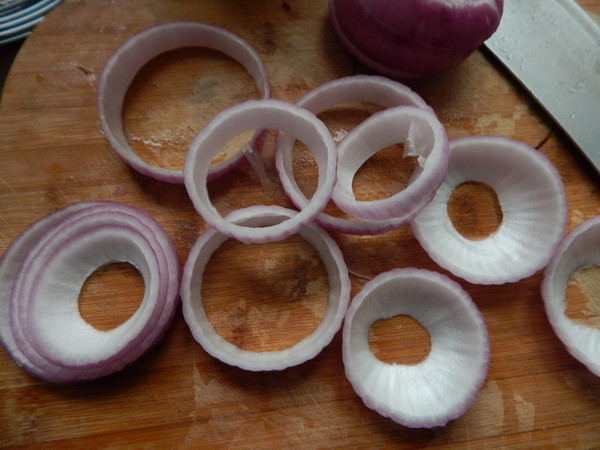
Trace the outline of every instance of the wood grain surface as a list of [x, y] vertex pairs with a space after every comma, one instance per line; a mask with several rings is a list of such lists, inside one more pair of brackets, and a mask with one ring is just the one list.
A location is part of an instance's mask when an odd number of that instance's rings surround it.
[[[522, 281], [499, 286], [478, 286], [458, 280], [484, 314], [491, 340], [491, 359], [487, 380], [469, 412], [444, 427], [427, 430], [405, 428], [366, 408], [345, 377], [341, 356], [341, 333], [313, 361], [279, 372], [253, 373], [230, 367], [212, 358], [195, 342], [179, 311], [164, 339], [151, 352], [121, 372], [95, 382], [57, 386], [29, 377], [0, 350], [0, 446], [47, 448], [282, 448], [372, 447], [423, 448], [592, 448], [600, 446], [600, 379], [571, 357], [554, 335], [544, 313], [539, 290], [540, 272]], [[75, 201], [112, 200], [145, 209], [167, 229], [183, 265], [194, 241], [206, 228], [182, 186], [163, 184], [133, 172], [117, 158], [99, 130], [95, 99], [96, 79], [109, 55], [132, 34], [156, 23], [184, 19], [221, 25], [249, 41], [263, 58], [274, 97], [294, 102], [309, 90], [337, 77], [369, 72], [346, 53], [330, 27], [326, 1], [234, 0], [67, 0], [48, 16], [23, 46], [7, 79], [0, 112], [0, 252], [34, 220]], [[290, 345], [314, 329], [324, 311], [328, 284], [314, 248], [295, 236], [280, 243], [247, 246], [230, 240], [216, 252], [208, 267], [203, 292], [210, 320], [224, 337], [242, 347], [259, 351]], [[507, 135], [536, 147], [554, 163], [563, 178], [569, 203], [567, 230], [600, 212], [599, 178], [556, 127], [487, 54], [477, 51], [455, 70], [409, 83], [436, 111], [450, 138], [476, 134]], [[178, 167], [190, 139], [212, 115], [228, 105], [258, 96], [252, 81], [238, 64], [213, 51], [185, 48], [158, 58], [142, 70], [129, 90], [123, 114], [127, 132], [140, 154], [161, 164]], [[334, 234], [351, 272], [353, 296], [369, 278], [395, 267], [421, 267], [448, 274], [430, 260], [406, 226], [398, 230], [374, 237]], [[123, 265], [108, 268], [88, 279], [79, 306], [85, 318], [100, 329], [112, 328], [127, 318], [139, 304], [142, 289], [137, 271]], [[290, 207], [274, 168], [272, 132], [262, 147], [268, 176], [261, 181], [248, 164], [210, 185], [211, 197], [222, 214], [250, 204], [272, 203]], [[413, 322], [397, 320], [372, 327], [373, 350], [383, 359], [416, 362], [428, 349], [428, 335]], [[499, 219], [491, 193], [475, 187], [463, 192], [455, 221], [476, 232]], [[384, 174], [390, 155], [363, 170], [361, 188], [380, 195], [402, 184], [402, 176]], [[365, 105], [350, 105], [321, 115], [331, 130], [348, 129], [373, 112]], [[296, 173], [304, 189], [310, 193], [315, 167], [310, 158], [297, 156]], [[596, 313], [587, 303], [570, 305], [572, 315], [587, 320]], [[598, 18], [600, 0], [579, 2]], [[399, 347], [403, 339], [412, 345]]]

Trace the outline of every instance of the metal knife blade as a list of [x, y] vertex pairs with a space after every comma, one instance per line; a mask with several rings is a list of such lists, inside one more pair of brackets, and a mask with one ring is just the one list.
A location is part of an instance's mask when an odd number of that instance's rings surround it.
[[508, 69], [566, 133], [600, 174], [600, 26], [573, 0], [505, 0], [503, 15], [498, 29], [484, 44]]

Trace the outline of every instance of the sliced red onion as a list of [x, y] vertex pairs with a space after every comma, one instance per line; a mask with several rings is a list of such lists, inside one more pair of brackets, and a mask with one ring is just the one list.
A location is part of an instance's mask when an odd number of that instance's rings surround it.
[[[488, 333], [483, 317], [467, 293], [455, 282], [445, 276], [428, 270], [407, 268], [392, 270], [381, 274], [365, 284], [361, 291], [353, 298], [345, 319], [342, 350], [346, 375], [356, 392], [368, 407], [400, 424], [413, 428], [442, 426], [465, 413], [474, 401], [487, 376], [490, 353]], [[424, 360], [417, 364], [388, 364], [378, 359], [370, 349], [368, 339], [369, 328], [376, 320], [392, 318], [399, 315], [407, 315], [419, 322], [429, 333], [431, 345], [430, 352]]]
[[[348, 214], [367, 220], [393, 220], [404, 223], [409, 222], [430, 201], [445, 175], [448, 162], [448, 140], [443, 126], [433, 112], [412, 106], [397, 106], [378, 112], [364, 121], [348, 133], [338, 146], [338, 177], [332, 198], [339, 208]], [[369, 201], [359, 201], [355, 198], [352, 185], [355, 174], [364, 163], [379, 150], [397, 143], [404, 143], [404, 155], [418, 156], [418, 164], [408, 186], [401, 191], [387, 198]]]
[[[386, 107], [409, 105], [431, 110], [425, 101], [415, 92], [405, 85], [380, 76], [356, 75], [330, 81], [310, 91], [301, 98], [296, 104], [316, 114], [334, 106], [347, 102], [367, 102]], [[277, 137], [276, 164], [281, 181], [285, 191], [295, 206], [301, 209], [305, 207], [308, 201], [296, 182], [293, 169], [292, 157], [295, 140], [292, 136], [280, 132]], [[400, 227], [406, 222], [405, 218], [380, 221], [353, 220], [329, 215], [322, 212], [316, 219], [319, 224], [330, 229], [350, 234], [371, 235], [380, 234]]]
[[459, 64], [489, 37], [493, 34], [498, 27], [503, 10], [503, 0], [405, 0], [401, 1], [385, 0], [329, 0], [332, 23], [339, 38], [348, 51], [365, 65], [385, 75], [395, 78], [414, 78], [447, 70]]
[[[116, 153], [129, 165], [137, 171], [152, 178], [171, 183], [183, 183], [183, 175], [181, 170], [173, 170], [150, 165], [134, 152], [125, 134], [122, 117], [122, 108], [124, 99], [131, 82], [144, 65], [157, 56], [165, 52], [184, 47], [204, 47], [219, 51], [240, 63], [254, 79], [262, 98], [269, 98], [269, 86], [266, 72], [260, 57], [250, 44], [235, 34], [223, 28], [205, 23], [188, 21], [177, 21], [157, 25], [144, 30], [130, 38], [112, 54], [99, 76], [97, 86], [97, 104], [101, 129]], [[241, 150], [233, 156], [210, 167], [208, 178], [215, 178], [228, 171], [244, 157], [244, 152]], [[256, 134], [252, 141], [257, 138]]]
[[[341, 326], [348, 303], [351, 285], [347, 268], [340, 250], [334, 240], [318, 225], [311, 223], [302, 227], [298, 233], [318, 251], [328, 273], [329, 285], [328, 305], [326, 313], [315, 331], [291, 347], [283, 350], [258, 352], [245, 350], [227, 341], [217, 333], [206, 316], [202, 303], [201, 293], [204, 270], [215, 250], [226, 240], [227, 236], [212, 227], [203, 233], [192, 248], [184, 268], [181, 286], [181, 293], [184, 317], [194, 337], [210, 355], [230, 365], [253, 371], [280, 370], [300, 364], [315, 357], [332, 339]], [[256, 227], [271, 226], [294, 217], [295, 211], [276, 206], [266, 206], [260, 205], [234, 211], [227, 218], [230, 222]]]
[[[162, 335], [170, 323], [177, 305], [179, 282], [179, 267], [176, 252], [164, 229], [147, 214], [139, 210], [112, 202], [80, 203], [53, 213], [25, 231], [8, 250], [4, 257], [7, 262], [0, 267], [1, 292], [5, 293], [11, 290], [10, 298], [2, 301], [10, 320], [1, 322], [3, 344], [16, 363], [35, 376], [51, 382], [68, 382], [88, 380], [109, 374], [121, 369], [145, 353]], [[101, 331], [88, 324], [80, 315], [78, 307], [79, 292], [88, 276], [100, 267], [115, 262], [129, 262], [139, 270], [144, 280], [145, 292], [140, 307], [127, 321], [110, 331]], [[14, 278], [7, 279], [11, 272]]]
[[541, 286], [541, 291], [547, 316], [554, 331], [571, 355], [581, 362], [594, 374], [600, 376], [600, 330], [572, 320], [565, 314], [566, 308], [565, 295], [568, 284], [572, 275], [579, 269], [587, 265], [600, 266], [600, 216], [595, 216], [574, 228], [563, 240], [546, 268]]
[[[335, 183], [337, 156], [335, 145], [325, 125], [312, 113], [291, 103], [273, 99], [246, 101], [226, 109], [215, 116], [198, 134], [192, 141], [184, 165], [185, 186], [196, 209], [207, 223], [226, 235], [246, 243], [262, 243], [280, 240], [296, 233], [302, 226], [311, 221], [323, 210], [330, 198]], [[318, 186], [313, 196], [303, 209], [286, 220], [266, 227], [254, 227], [233, 223], [223, 218], [212, 204], [207, 190], [207, 177], [211, 159], [228, 140], [247, 130], [274, 129], [288, 133], [306, 144], [314, 156], [319, 167]]]
[[[473, 283], [486, 284], [499, 284], [517, 281], [533, 274], [547, 264], [563, 236], [567, 217], [567, 203], [561, 176], [552, 164], [544, 155], [525, 143], [499, 136], [473, 136], [453, 140], [450, 144], [450, 163], [446, 177], [433, 199], [411, 223], [413, 233], [432, 259], [455, 275]], [[466, 238], [456, 230], [449, 216], [447, 208], [450, 197], [457, 186], [470, 181], [483, 182], [494, 189], [503, 215], [501, 223], [494, 233], [483, 239], [474, 240]]]

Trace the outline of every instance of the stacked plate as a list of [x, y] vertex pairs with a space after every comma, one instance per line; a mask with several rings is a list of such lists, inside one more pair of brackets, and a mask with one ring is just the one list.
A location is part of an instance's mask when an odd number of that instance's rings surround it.
[[47, 13], [63, 0], [0, 0], [0, 45], [8, 43], [26, 38], [37, 24], [41, 22]]

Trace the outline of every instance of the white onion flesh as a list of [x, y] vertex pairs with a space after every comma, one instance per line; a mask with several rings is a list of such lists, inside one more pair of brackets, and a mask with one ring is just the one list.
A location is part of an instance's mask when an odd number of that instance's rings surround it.
[[[210, 355], [230, 365], [253, 371], [280, 370], [300, 364], [315, 357], [332, 339], [341, 326], [350, 296], [350, 279], [341, 251], [333, 239], [321, 228], [315, 224], [309, 224], [302, 227], [297, 233], [317, 250], [327, 270], [329, 283], [328, 306], [325, 314], [319, 325], [311, 334], [292, 346], [283, 350], [258, 352], [245, 350], [229, 342], [218, 334], [208, 319], [203, 307], [201, 293], [204, 270], [214, 252], [228, 237], [211, 227], [201, 235], [192, 248], [184, 268], [181, 286], [181, 295], [184, 317], [194, 337]], [[226, 218], [231, 222], [257, 227], [267, 226], [287, 220], [295, 215], [295, 211], [276, 206], [264, 206], [260, 205], [234, 211]]]
[[331, 20], [338, 37], [347, 50], [362, 63], [381, 74], [398, 79], [416, 78], [444, 71], [458, 65], [489, 37], [494, 33], [498, 26], [503, 12], [503, 0], [481, 0], [467, 1], [445, 0], [404, 0], [400, 1], [386, 0], [329, 0]]
[[573, 274], [579, 269], [586, 266], [600, 266], [600, 215], [587, 220], [576, 227], [563, 239], [555, 254], [545, 269], [541, 290], [547, 316], [555, 333], [563, 343], [571, 355], [581, 362], [595, 375], [600, 376], [600, 329], [574, 321], [566, 315], [566, 304], [565, 297], [567, 286]]
[[[334, 142], [325, 125], [312, 113], [291, 103], [273, 99], [246, 101], [226, 109], [215, 116], [198, 134], [191, 142], [184, 166], [185, 187], [196, 209], [207, 223], [224, 234], [246, 243], [262, 243], [281, 240], [297, 232], [304, 225], [313, 220], [325, 207], [331, 197], [336, 175], [337, 154]], [[233, 223], [223, 218], [212, 204], [208, 193], [207, 178], [210, 160], [230, 139], [246, 131], [272, 129], [285, 132], [305, 143], [317, 161], [319, 171], [317, 188], [311, 200], [297, 213], [283, 222], [264, 227], [253, 227]]]
[[[37, 222], [20, 235], [4, 254], [0, 267], [1, 312], [0, 331], [3, 346], [18, 365], [33, 375], [50, 382], [75, 382], [97, 378], [120, 370], [147, 352], [158, 340], [168, 327], [176, 310], [179, 285], [179, 263], [174, 247], [162, 227], [148, 215], [140, 210], [113, 202], [90, 202], [76, 204], [55, 212]], [[89, 324], [82, 318], [78, 307], [79, 293], [88, 276], [96, 270], [112, 262], [129, 262], [139, 270], [144, 280], [145, 290], [140, 306], [130, 318], [112, 330], [100, 331]]]
[[[310, 111], [315, 114], [319, 114], [327, 109], [346, 102], [366, 102], [385, 107], [408, 105], [430, 110], [426, 102], [415, 92], [403, 84], [379, 76], [357, 75], [342, 78], [330, 81], [310, 91], [295, 104]], [[299, 187], [294, 177], [292, 156], [295, 138], [280, 132], [277, 137], [276, 164], [281, 181], [285, 191], [296, 207], [302, 209], [309, 201]], [[320, 225], [332, 230], [339, 231], [349, 234], [368, 235], [380, 234], [400, 227], [407, 221], [403, 218], [399, 220], [374, 221], [355, 220], [332, 216], [322, 212], [316, 220]]]
[[[532, 275], [547, 264], [563, 236], [567, 217], [566, 195], [560, 174], [544, 155], [525, 143], [500, 136], [472, 136], [453, 140], [450, 144], [450, 161], [446, 177], [433, 199], [411, 223], [412, 230], [421, 245], [435, 262], [455, 275], [473, 283], [486, 284], [499, 284], [517, 281]], [[448, 214], [448, 204], [451, 195], [459, 185], [472, 181], [485, 183], [495, 190], [502, 213], [502, 220], [495, 232], [485, 238], [476, 240], [467, 238], [457, 231]]]
[[[445, 175], [448, 163], [448, 140], [443, 126], [432, 111], [411, 106], [397, 106], [375, 113], [348, 133], [338, 146], [338, 175], [332, 198], [340, 209], [350, 215], [367, 220], [394, 220], [398, 223], [406, 223], [413, 219], [432, 198]], [[386, 198], [368, 201], [360, 201], [355, 198], [353, 191], [353, 179], [360, 167], [373, 155], [383, 148], [400, 143], [404, 143], [404, 155], [418, 156], [418, 164], [406, 188]]]
[[[457, 283], [442, 275], [428, 270], [408, 268], [392, 270], [379, 275], [367, 283], [353, 299], [347, 313], [344, 326], [342, 351], [346, 375], [357, 393], [368, 407], [400, 424], [415, 428], [442, 426], [465, 413], [474, 401], [487, 376], [490, 353], [488, 333], [483, 317], [467, 293]], [[378, 320], [391, 318], [399, 315], [408, 315], [418, 322], [429, 332], [431, 347], [428, 356], [418, 364], [388, 364], [378, 359], [369, 348], [368, 335], [370, 326]]]
[[[171, 183], [183, 183], [183, 174], [181, 170], [175, 170], [154, 166], [143, 160], [132, 148], [125, 133], [122, 116], [123, 102], [128, 89], [135, 76], [143, 66], [162, 53], [185, 47], [201, 47], [216, 50], [237, 61], [247, 70], [254, 80], [262, 98], [268, 98], [270, 91], [266, 72], [260, 57], [250, 44], [235, 34], [223, 28], [205, 23], [188, 21], [175, 21], [154, 26], [140, 32], [129, 39], [118, 48], [107, 61], [98, 79], [97, 88], [97, 107], [102, 131], [119, 157], [138, 172], [155, 179]], [[228, 171], [243, 159], [245, 152], [241, 149], [234, 156], [210, 166], [208, 178], [212, 179], [217, 178]], [[251, 149], [253, 140], [257, 138], [256, 134], [249, 146]]]

